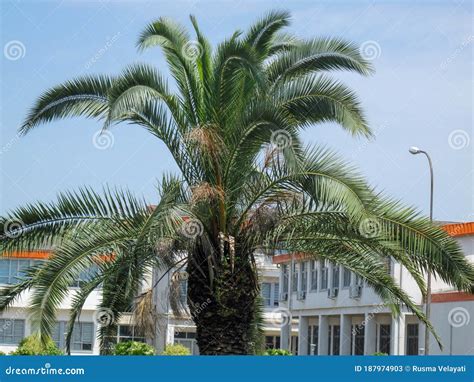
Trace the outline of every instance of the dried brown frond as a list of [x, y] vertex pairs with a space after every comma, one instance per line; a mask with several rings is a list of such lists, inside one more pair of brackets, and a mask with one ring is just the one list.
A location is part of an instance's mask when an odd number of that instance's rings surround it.
[[153, 303], [153, 293], [152, 289], [148, 290], [136, 298], [133, 313], [133, 320], [136, 326], [140, 333], [142, 333], [145, 338], [150, 339], [154, 339], [156, 331], [155, 322], [157, 322], [156, 314]]
[[270, 145], [265, 150], [262, 169], [270, 168], [275, 158], [278, 154], [279, 152], [278, 148], [271, 145]]
[[187, 303], [181, 300], [181, 283], [187, 281], [187, 273], [185, 272], [176, 271], [172, 276], [170, 281], [169, 300], [171, 309], [173, 313], [176, 317], [183, 317], [186, 311], [187, 307]]
[[206, 182], [204, 182], [192, 188], [191, 204], [196, 204], [204, 202], [208, 202], [216, 200], [224, 200], [224, 193], [222, 189], [218, 187], [213, 186]]
[[220, 153], [221, 153], [224, 146], [221, 138], [217, 132], [215, 126], [209, 124], [207, 125], [199, 125], [191, 129], [185, 136], [185, 140], [196, 145], [201, 152], [211, 157], [216, 157]]

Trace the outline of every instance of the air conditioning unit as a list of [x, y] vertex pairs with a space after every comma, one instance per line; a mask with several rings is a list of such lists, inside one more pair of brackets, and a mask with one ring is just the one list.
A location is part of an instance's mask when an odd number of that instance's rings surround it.
[[280, 294], [280, 301], [287, 301], [288, 299], [288, 294], [287, 292], [283, 292], [281, 293]]
[[328, 298], [335, 299], [338, 295], [338, 289], [340, 288], [334, 287], [329, 289], [328, 290]]
[[355, 285], [357, 286], [353, 286], [350, 288], [349, 297], [352, 298], [358, 298], [361, 296], [362, 290], [362, 286], [360, 285]]
[[304, 291], [299, 291], [297, 295], [297, 299], [300, 300], [304, 300], [306, 297], [306, 292]]

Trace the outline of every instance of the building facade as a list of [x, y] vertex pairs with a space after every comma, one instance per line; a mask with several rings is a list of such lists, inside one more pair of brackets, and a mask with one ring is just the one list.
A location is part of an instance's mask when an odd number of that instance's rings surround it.
[[[274, 263], [280, 267], [280, 306], [284, 308], [288, 316], [298, 321], [298, 355], [370, 355], [376, 353], [383, 353], [393, 355], [413, 355], [424, 354], [424, 325], [420, 324], [415, 316], [404, 309], [399, 317], [393, 317], [378, 295], [360, 278], [345, 268], [325, 261], [311, 260], [301, 254], [284, 254], [274, 257]], [[448, 285], [439, 280], [433, 279], [432, 288], [431, 320], [444, 346], [441, 350], [430, 334], [430, 354], [473, 354], [474, 346], [471, 339], [474, 332], [474, 295], [455, 291]], [[421, 293], [411, 275], [402, 267], [393, 260], [386, 263], [387, 271], [420, 307], [424, 307]], [[469, 261], [474, 262], [474, 223], [446, 224], [443, 227], [449, 234], [457, 239]], [[283, 325], [281, 329], [281, 346], [285, 349], [294, 348], [293, 337], [289, 335], [289, 326]]]
[[[293, 354], [308, 355], [369, 355], [377, 352], [395, 355], [415, 355], [424, 353], [424, 328], [412, 314], [404, 310], [399, 317], [394, 318], [378, 296], [363, 280], [339, 266], [308, 259], [303, 256], [282, 253], [273, 257], [262, 254], [255, 254], [259, 272], [264, 313], [265, 348], [289, 349]], [[193, 322], [186, 309], [187, 279], [182, 267], [166, 273], [155, 269], [144, 283], [143, 291], [153, 287], [153, 302], [156, 315], [156, 332], [153, 338], [147, 338], [134, 327], [131, 313], [123, 313], [112, 342], [132, 340], [146, 342], [154, 346], [159, 353], [169, 344], [179, 343], [189, 348], [192, 354], [199, 354]], [[431, 320], [444, 345], [443, 351], [439, 348], [435, 340], [431, 338], [430, 354], [474, 354], [474, 346], [471, 339], [474, 331], [474, 295], [458, 292], [438, 280], [433, 280], [432, 291]], [[100, 324], [114, 318], [108, 309], [97, 310], [101, 300], [101, 291], [98, 287], [88, 298], [74, 328], [71, 355], [99, 354], [99, 342], [96, 335]], [[10, 308], [0, 314], [0, 350], [6, 353], [15, 350], [21, 339], [33, 333], [28, 307], [32, 292], [25, 292]], [[46, 251], [36, 251], [0, 258], [0, 285], [15, 284], [29, 266], [41, 261], [47, 261], [50, 253]], [[58, 309], [57, 320], [53, 332], [53, 339], [61, 349], [65, 347], [65, 335], [71, 301], [76, 291], [91, 276], [86, 272], [71, 285], [69, 294]], [[469, 260], [474, 263], [474, 223], [445, 224], [446, 231], [458, 240]], [[389, 262], [386, 269], [422, 308], [422, 297], [416, 284], [407, 271], [394, 262]], [[170, 298], [172, 281], [177, 274], [179, 283], [178, 292], [184, 308], [182, 316], [176, 316], [171, 309]]]
[[[195, 326], [186, 308], [187, 280], [182, 269], [177, 268], [167, 273], [154, 269], [141, 287], [143, 292], [154, 286], [153, 301], [157, 319], [156, 332], [154, 338], [147, 337], [135, 327], [131, 313], [123, 312], [115, 335], [110, 339], [112, 343], [130, 340], [145, 342], [155, 347], [158, 353], [162, 352], [167, 344], [179, 343], [189, 348], [192, 354], [199, 354], [195, 336]], [[261, 282], [262, 297], [264, 308], [265, 348], [280, 348], [280, 331], [282, 315], [279, 310], [279, 270], [270, 257], [262, 254], [256, 256]], [[71, 349], [71, 355], [96, 355], [100, 353], [99, 341], [97, 337], [99, 325], [113, 321], [113, 313], [106, 309], [98, 309], [101, 299], [101, 289], [97, 288], [88, 297], [74, 328]], [[8, 309], [0, 314], [0, 351], [7, 353], [15, 350], [22, 339], [32, 333], [32, 322], [29, 311], [29, 303], [31, 296], [31, 290], [21, 294], [20, 298]], [[15, 253], [8, 257], [0, 258], [0, 287], [17, 283], [27, 268], [40, 262], [47, 261], [50, 255], [50, 251], [34, 251], [36, 252]], [[74, 295], [80, 286], [89, 279], [94, 270], [94, 268], [78, 277], [70, 287], [69, 293], [60, 306], [57, 313], [57, 321], [53, 330], [52, 337], [60, 349], [65, 349], [66, 331], [69, 318], [69, 309]], [[184, 308], [181, 316], [174, 315], [171, 308], [170, 299], [172, 279], [179, 274], [178, 294]], [[297, 329], [296, 323], [293, 327], [293, 334], [296, 339]]]
[[[113, 313], [107, 309], [98, 309], [101, 299], [101, 289], [97, 288], [89, 295], [77, 320], [74, 327], [71, 348], [71, 355], [95, 355], [100, 353], [99, 342], [97, 338], [97, 334], [100, 324], [106, 324], [113, 320]], [[0, 314], [0, 351], [7, 353], [15, 350], [22, 339], [32, 334], [32, 322], [29, 310], [31, 291], [26, 291], [5, 311]], [[50, 254], [49, 250], [29, 252], [14, 253], [7, 257], [0, 258], [0, 285], [9, 285], [17, 283], [27, 268], [40, 262], [47, 261]], [[70, 287], [68, 294], [61, 304], [57, 312], [57, 320], [53, 329], [52, 338], [60, 349], [65, 349], [66, 330], [69, 319], [69, 309], [74, 295], [80, 286], [89, 279], [95, 269], [91, 270], [80, 275]], [[133, 324], [131, 313], [124, 313], [120, 319], [116, 334], [110, 338], [111, 342], [118, 342], [132, 340], [145, 342], [145, 338], [137, 332]]]

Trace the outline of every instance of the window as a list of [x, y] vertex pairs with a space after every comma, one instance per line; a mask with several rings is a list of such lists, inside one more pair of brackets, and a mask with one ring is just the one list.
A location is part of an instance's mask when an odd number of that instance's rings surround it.
[[355, 285], [357, 286], [361, 286], [363, 285], [363, 281], [362, 277], [356, 274], [355, 277]]
[[318, 274], [317, 261], [313, 260], [311, 262], [311, 290], [313, 291], [317, 291], [318, 281]]
[[327, 263], [323, 263], [321, 270], [321, 285], [320, 290], [326, 290], [328, 287], [328, 268], [326, 264]]
[[281, 270], [283, 286], [283, 292], [286, 293], [289, 291], [288, 288], [289, 280], [288, 269], [288, 265], [284, 264], [286, 265], [282, 265]]
[[300, 262], [301, 280], [301, 291], [306, 292], [307, 290], [307, 264], [306, 262], [302, 262], [301, 264]]
[[343, 287], [348, 288], [346, 287], [350, 287], [351, 283], [351, 271], [348, 269], [344, 267], [343, 270]]
[[118, 325], [117, 330], [117, 342], [135, 341], [140, 342], [145, 342], [145, 339], [143, 335], [136, 326], [132, 325]]
[[333, 264], [332, 273], [332, 287], [334, 288], [338, 288], [340, 283], [339, 278], [340, 273], [339, 266], [335, 264]]
[[94, 334], [93, 327], [93, 323], [88, 323], [80, 322], [74, 324], [72, 339], [71, 344], [71, 350], [82, 351], [92, 351], [93, 345], [93, 340]]
[[379, 330], [379, 352], [385, 353], [389, 355], [390, 355], [391, 332], [391, 325], [389, 324], [383, 324], [385, 325], [380, 325]]
[[354, 325], [352, 326], [351, 347], [351, 353], [354, 355], [363, 355], [364, 353], [364, 344], [365, 326], [363, 325]]
[[97, 275], [100, 269], [98, 265], [97, 264], [93, 264], [87, 269], [83, 271], [81, 271], [76, 280], [73, 281], [70, 285], [70, 287], [76, 288], [80, 288], [81, 287], [91, 280], [91, 279]]
[[331, 355], [339, 355], [340, 351], [340, 326], [338, 325], [331, 325], [329, 326], [328, 341], [328, 354]]
[[418, 324], [407, 324], [407, 328], [406, 329], [407, 333], [407, 337], [406, 354], [409, 355], [418, 355], [419, 329]]
[[24, 337], [25, 331], [25, 320], [9, 319], [0, 319], [0, 344], [11, 345], [9, 344], [15, 345], [19, 343]]
[[265, 336], [265, 349], [280, 349], [280, 336]]
[[308, 355], [318, 355], [318, 346], [319, 326], [312, 325], [308, 325]]
[[273, 306], [279, 306], [279, 283], [274, 283], [273, 286], [274, 287], [273, 292]]
[[299, 337], [297, 336], [291, 336], [290, 351], [293, 355], [298, 355], [298, 351]]
[[271, 306], [271, 283], [262, 283], [261, 288], [261, 293], [264, 305], [265, 306]]
[[279, 283], [275, 283], [265, 282], [261, 284], [261, 296], [262, 294], [263, 303], [265, 307], [269, 307], [278, 306], [279, 304], [278, 295], [279, 297]]
[[[176, 331], [174, 335], [174, 343], [183, 345], [184, 346], [189, 349], [192, 355], [198, 355], [199, 353], [198, 347], [197, 345], [196, 338], [195, 340], [196, 334], [193, 332], [182, 332]], [[178, 331], [179, 328], [174, 329]]]
[[187, 278], [181, 278], [179, 282], [179, 299], [182, 304], [186, 304], [187, 302], [187, 296], [188, 282]]
[[138, 328], [133, 325], [117, 325], [117, 331], [116, 335], [111, 336], [107, 337], [109, 344], [116, 344], [121, 342], [132, 341], [141, 342], [145, 343], [146, 342], [145, 338]]
[[[76, 322], [74, 324], [71, 342], [71, 351], [92, 351], [94, 339], [94, 326], [92, 322]], [[68, 323], [65, 321], [60, 321], [55, 323], [52, 331], [51, 336], [53, 340], [60, 349], [65, 349], [66, 345], [66, 335]]]
[[23, 276], [24, 276], [25, 272], [29, 267], [40, 264], [43, 260], [19, 259], [10, 259], [4, 258], [0, 260], [0, 284], [14, 284], [18, 283]]
[[293, 263], [292, 276], [292, 285], [291, 290], [292, 292], [296, 292], [298, 288], [298, 279], [297, 264], [295, 263]]

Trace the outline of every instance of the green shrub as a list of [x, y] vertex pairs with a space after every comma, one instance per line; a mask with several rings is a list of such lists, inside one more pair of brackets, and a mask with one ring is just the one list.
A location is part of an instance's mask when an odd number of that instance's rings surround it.
[[389, 355], [386, 353], [380, 352], [376, 352], [371, 355], [376, 356], [385, 356]]
[[180, 344], [167, 344], [165, 351], [161, 354], [164, 355], [172, 355], [172, 356], [176, 355], [180, 356], [185, 355], [191, 355], [190, 350], [184, 346]]
[[264, 354], [264, 355], [271, 356], [292, 356], [292, 353], [287, 350], [281, 349], [267, 349]]
[[0, 356], [6, 355], [7, 354], [2, 351], [0, 351]]
[[36, 335], [32, 335], [22, 339], [17, 349], [9, 354], [16, 355], [63, 355], [63, 353], [56, 345], [54, 341], [50, 337], [47, 341], [46, 344], [42, 344], [38, 336]]
[[113, 355], [154, 355], [155, 351], [153, 347], [147, 344], [141, 342], [131, 341], [127, 341], [125, 342], [121, 342], [115, 345], [113, 351]]

